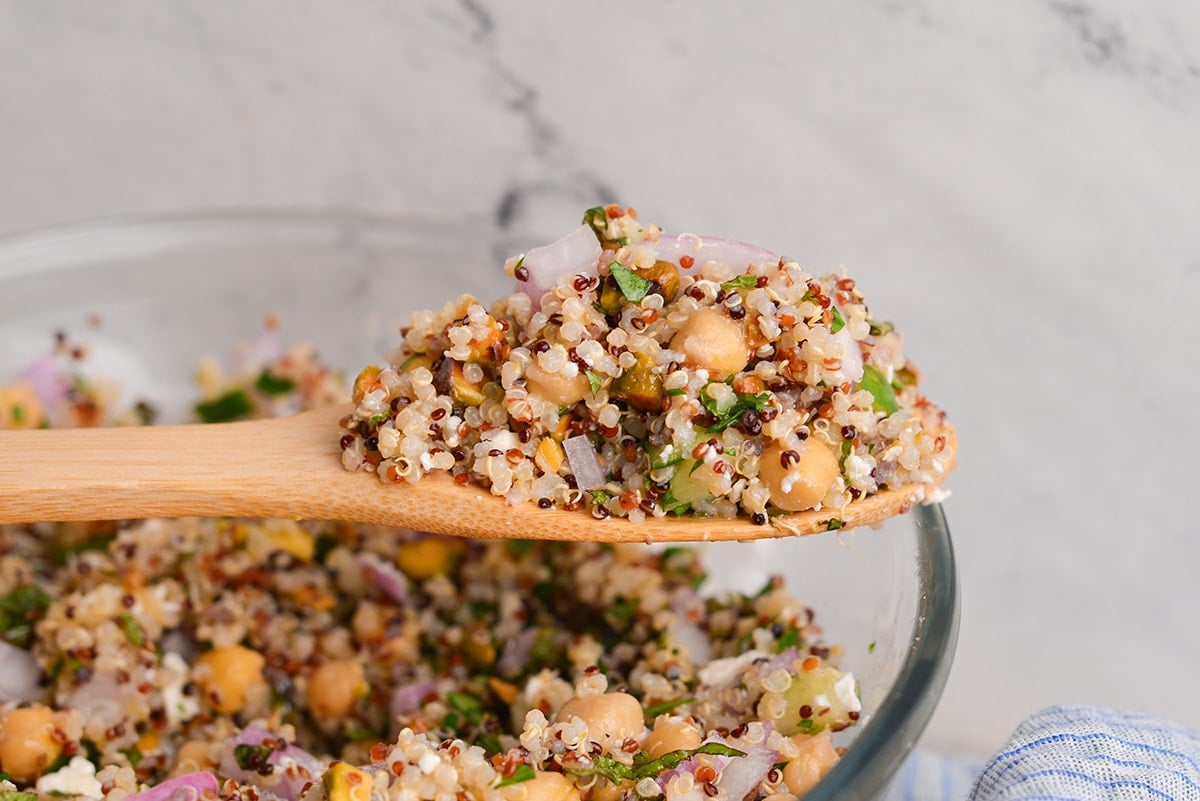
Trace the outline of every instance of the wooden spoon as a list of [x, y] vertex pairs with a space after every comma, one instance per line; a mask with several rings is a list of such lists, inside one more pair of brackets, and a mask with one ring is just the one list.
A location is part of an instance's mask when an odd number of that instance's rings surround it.
[[[350, 472], [342, 468], [337, 440], [338, 421], [352, 409], [348, 403], [277, 419], [221, 424], [16, 431], [0, 431], [0, 523], [134, 519], [152, 517], [213, 516], [337, 520], [373, 523], [468, 537], [649, 542], [751, 539], [818, 533], [832, 527], [871, 525], [912, 508], [930, 487], [916, 486], [885, 490], [837, 510], [827, 509], [773, 517], [770, 525], [755, 525], [747, 519], [652, 517], [637, 523], [615, 518], [596, 520], [589, 513], [541, 509], [531, 503], [513, 506], [479, 486], [458, 487], [446, 474], [425, 476], [418, 484], [384, 485], [376, 476]], [[946, 472], [952, 467], [957, 443], [952, 425], [938, 421], [950, 455]]]

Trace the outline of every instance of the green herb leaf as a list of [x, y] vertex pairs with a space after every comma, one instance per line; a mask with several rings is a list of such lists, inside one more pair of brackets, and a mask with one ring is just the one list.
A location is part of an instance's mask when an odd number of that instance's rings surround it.
[[289, 378], [280, 376], [273, 375], [268, 368], [264, 368], [259, 375], [255, 384], [256, 388], [262, 393], [269, 396], [276, 396], [286, 394], [295, 389], [295, 382]]
[[664, 391], [664, 395], [669, 396], [679, 396], [686, 395], [686, 390], [683, 388], [672, 388]]
[[589, 226], [598, 231], [606, 228], [608, 219], [606, 212], [603, 206], [591, 207], [585, 211], [581, 222]]
[[737, 422], [746, 411], [751, 409], [760, 412], [766, 409], [770, 402], [771, 396], [769, 392], [755, 394], [749, 393], [738, 393], [735, 402], [722, 412], [709, 394], [707, 386], [699, 394], [699, 399], [704, 408], [716, 421], [706, 429], [712, 433], [719, 433]]
[[778, 637], [773, 648], [774, 653], [778, 654], [783, 652], [790, 648], [800, 645], [800, 632], [795, 628], [788, 628], [783, 634]]
[[513, 773], [508, 776], [503, 778], [495, 784], [495, 788], [501, 788], [525, 782], [536, 778], [536, 772], [534, 768], [527, 764], [520, 764], [514, 769]]
[[131, 615], [127, 613], [122, 613], [118, 618], [118, 622], [130, 643], [137, 647], [144, 645], [146, 641], [146, 635], [140, 623]]
[[263, 744], [239, 744], [234, 747], [234, 758], [239, 767], [245, 770], [251, 770], [263, 775], [270, 775], [274, 768], [268, 761], [274, 750], [271, 746]]
[[665, 701], [645, 707], [644, 710], [645, 718], [651, 722], [659, 715], [695, 701], [697, 699], [691, 696]]
[[845, 521], [837, 518], [832, 518], [824, 522], [827, 530], [838, 530], [844, 528], [846, 525]]
[[18, 403], [11, 406], [11, 414], [13, 422], [18, 425], [24, 422], [26, 415], [25, 407], [22, 404]]
[[485, 709], [483, 702], [474, 696], [466, 693], [452, 691], [447, 695], [447, 700], [451, 707], [464, 715], [469, 723], [478, 725], [482, 720]]
[[592, 396], [595, 397], [602, 385], [602, 380], [601, 376], [591, 370], [587, 370], [586, 374]]
[[746, 753], [717, 742], [709, 742], [695, 749], [682, 749], [670, 752], [654, 760], [644, 763], [632, 771], [632, 778], [636, 780], [655, 776], [664, 771], [673, 769], [683, 762], [699, 754], [733, 757], [743, 757]]
[[722, 283], [721, 288], [726, 290], [737, 289], [750, 289], [758, 287], [758, 276], [748, 274], [738, 276]]
[[880, 370], [873, 365], [865, 365], [861, 382], [861, 387], [871, 393], [874, 398], [874, 407], [878, 410], [890, 415], [898, 411], [899, 407], [894, 391]]
[[33, 637], [33, 628], [51, 602], [51, 597], [37, 585], [24, 585], [16, 588], [0, 598], [0, 638], [18, 647], [27, 648], [31, 645]]
[[250, 398], [244, 390], [238, 388], [229, 391], [213, 400], [198, 403], [194, 408], [196, 414], [203, 423], [214, 423], [229, 422], [248, 417], [253, 411], [253, 405]]
[[138, 748], [132, 746], [128, 748], [120, 751], [128, 760], [131, 767], [136, 768], [141, 761], [143, 760], [144, 756]]
[[[0, 801], [38, 801], [39, 796], [37, 792], [27, 791], [7, 790], [9, 791], [0, 791]], [[5, 774], [5, 779], [8, 780], [7, 774]]]
[[609, 264], [609, 271], [625, 298], [631, 302], [638, 303], [645, 297], [651, 286], [651, 282], [639, 276], [616, 261]]
[[837, 306], [832, 306], [831, 310], [832, 314], [832, 320], [830, 326], [830, 332], [834, 334], [838, 333], [845, 325], [845, 321]]
[[873, 654], [877, 646], [877, 641], [873, 641], [869, 643], [867, 650], [869, 654]]

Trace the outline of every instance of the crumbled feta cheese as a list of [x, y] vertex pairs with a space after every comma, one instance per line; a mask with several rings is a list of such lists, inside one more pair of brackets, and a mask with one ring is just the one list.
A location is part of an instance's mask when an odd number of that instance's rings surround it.
[[759, 650], [751, 650], [739, 656], [715, 660], [711, 662], [696, 674], [703, 684], [719, 687], [729, 685], [748, 667], [758, 658], [764, 658], [769, 655]]
[[87, 759], [81, 756], [75, 756], [63, 767], [57, 771], [41, 776], [36, 783], [36, 790], [41, 795], [81, 796], [91, 798], [100, 798], [103, 794], [102, 784], [97, 780], [95, 766]]

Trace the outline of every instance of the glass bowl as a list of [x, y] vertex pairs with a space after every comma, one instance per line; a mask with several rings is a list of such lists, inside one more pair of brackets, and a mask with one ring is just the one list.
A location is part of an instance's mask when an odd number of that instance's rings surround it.
[[[127, 398], [152, 397], [168, 419], [180, 419], [195, 395], [191, 376], [198, 359], [210, 353], [228, 361], [237, 344], [256, 335], [269, 313], [279, 317], [283, 340], [315, 342], [324, 360], [351, 373], [380, 357], [398, 342], [397, 328], [412, 310], [440, 305], [465, 291], [485, 300], [505, 292], [511, 284], [499, 268], [503, 256], [532, 244], [486, 226], [360, 216], [252, 211], [108, 219], [17, 235], [0, 241], [0, 381], [7, 380], [47, 351], [56, 330], [87, 343], [90, 353], [83, 372], [119, 378]], [[846, 750], [841, 761], [806, 798], [812, 801], [875, 799], [883, 795], [932, 714], [949, 671], [957, 636], [958, 598], [952, 544], [941, 507], [930, 503], [879, 527], [807, 537], [708, 546], [711, 586], [753, 590], [777, 572], [816, 615], [828, 640], [846, 646], [844, 664], [859, 680], [864, 710], [861, 724], [836, 735]]]

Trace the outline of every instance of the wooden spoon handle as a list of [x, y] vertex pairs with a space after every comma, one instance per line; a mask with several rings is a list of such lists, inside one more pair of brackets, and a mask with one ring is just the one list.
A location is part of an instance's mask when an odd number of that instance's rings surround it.
[[320, 498], [313, 495], [322, 474], [344, 473], [338, 460], [337, 420], [350, 410], [346, 404], [278, 419], [223, 424], [18, 431], [0, 431], [0, 522], [103, 520], [152, 517], [207, 516], [301, 517], [321, 509]]

